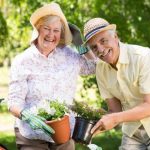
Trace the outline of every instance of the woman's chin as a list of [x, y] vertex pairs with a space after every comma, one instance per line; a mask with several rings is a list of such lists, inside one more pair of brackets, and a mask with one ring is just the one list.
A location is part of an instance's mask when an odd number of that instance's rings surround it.
[[43, 46], [45, 50], [50, 50], [50, 51], [56, 48], [56, 46], [54, 45], [50, 45], [44, 44]]

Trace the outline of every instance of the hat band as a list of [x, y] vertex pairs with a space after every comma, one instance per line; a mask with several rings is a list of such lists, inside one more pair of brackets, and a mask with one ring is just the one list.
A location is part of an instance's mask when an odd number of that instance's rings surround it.
[[105, 24], [105, 25], [98, 27], [92, 30], [88, 33], [85, 35], [85, 39], [88, 40], [90, 37], [101, 29], [109, 25], [110, 24]]

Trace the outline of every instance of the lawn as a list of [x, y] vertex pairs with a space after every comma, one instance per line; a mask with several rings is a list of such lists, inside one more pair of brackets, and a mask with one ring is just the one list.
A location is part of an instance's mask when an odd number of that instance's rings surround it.
[[[110, 133], [107, 135], [105, 134], [98, 136], [94, 138], [93, 137], [93, 141], [92, 143], [96, 144], [102, 147], [103, 150], [118, 150], [118, 148], [120, 144], [121, 133], [119, 132], [120, 133], [110, 134]], [[10, 150], [16, 150], [15, 141], [14, 133], [12, 132], [0, 132], [0, 143], [2, 143]], [[88, 148], [86, 148], [86, 146], [80, 144], [76, 144], [76, 150], [88, 150]]]
[[4, 131], [2, 132], [1, 130], [0, 135], [0, 143], [4, 145], [4, 146], [8, 148], [8, 150], [16, 150], [15, 140], [14, 133], [13, 131]]
[[[92, 143], [96, 144], [102, 147], [103, 149], [104, 150], [118, 150], [118, 148], [120, 144], [121, 133], [119, 132], [112, 133], [108, 132], [110, 133], [106, 133], [98, 136], [94, 138], [93, 139]], [[16, 150], [15, 141], [14, 133], [13, 132], [3, 131], [5, 132], [0, 132], [0, 143], [4, 144], [9, 150]], [[88, 150], [88, 148], [86, 148], [86, 146], [80, 144], [76, 144], [76, 150]]]

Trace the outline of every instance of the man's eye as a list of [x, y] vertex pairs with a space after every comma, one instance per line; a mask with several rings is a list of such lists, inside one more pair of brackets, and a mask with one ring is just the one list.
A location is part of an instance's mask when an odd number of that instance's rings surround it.
[[101, 41], [101, 44], [107, 44], [108, 42], [109, 41], [105, 39]]
[[97, 49], [95, 45], [94, 47], [91, 47], [92, 51], [95, 52], [96, 52]]

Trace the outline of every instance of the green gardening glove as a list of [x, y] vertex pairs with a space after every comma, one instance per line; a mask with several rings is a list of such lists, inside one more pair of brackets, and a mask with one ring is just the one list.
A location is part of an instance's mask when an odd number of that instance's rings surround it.
[[29, 110], [24, 109], [21, 113], [21, 120], [22, 120], [28, 123], [33, 130], [39, 129], [41, 130], [49, 136], [50, 136], [56, 132], [44, 122], [46, 119], [42, 117], [33, 115]]
[[88, 48], [83, 46], [82, 47], [83, 42], [80, 30], [76, 25], [69, 23], [68, 23], [70, 30], [72, 34], [73, 39], [72, 42], [75, 46], [79, 52], [80, 55], [85, 54], [87, 51], [88, 53]]

